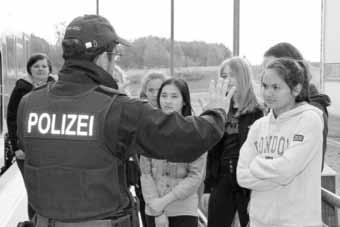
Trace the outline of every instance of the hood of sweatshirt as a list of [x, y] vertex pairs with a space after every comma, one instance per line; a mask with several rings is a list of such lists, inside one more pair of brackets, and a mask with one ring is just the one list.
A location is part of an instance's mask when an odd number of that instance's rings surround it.
[[325, 94], [315, 94], [310, 96], [310, 104], [315, 106], [322, 110], [323, 111], [328, 115], [327, 107], [331, 104], [331, 100], [329, 96]]
[[318, 114], [322, 120], [322, 111], [314, 106], [309, 104], [306, 102], [301, 102], [299, 105], [292, 109], [288, 111], [283, 113], [277, 117], [276, 118], [272, 110], [270, 112], [268, 117], [269, 117], [271, 123], [283, 123], [300, 114], [307, 111], [312, 111]]

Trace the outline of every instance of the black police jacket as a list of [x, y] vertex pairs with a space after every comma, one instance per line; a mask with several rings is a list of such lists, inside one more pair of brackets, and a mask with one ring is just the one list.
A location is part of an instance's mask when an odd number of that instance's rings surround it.
[[147, 157], [165, 159], [175, 162], [189, 162], [194, 160], [217, 143], [223, 134], [226, 115], [223, 110], [213, 110], [205, 112], [199, 117], [184, 117], [176, 113], [167, 115], [148, 104], [135, 99], [131, 99], [120, 93], [105, 86], [113, 86], [114, 80], [104, 70], [92, 63], [75, 60], [66, 62], [59, 74], [58, 82], [35, 90], [25, 96], [19, 106], [18, 115], [18, 128], [19, 146], [26, 152], [25, 171], [25, 181], [27, 188], [29, 202], [40, 215], [62, 221], [79, 221], [113, 217], [123, 213], [128, 209], [131, 203], [126, 181], [124, 161], [137, 152]]

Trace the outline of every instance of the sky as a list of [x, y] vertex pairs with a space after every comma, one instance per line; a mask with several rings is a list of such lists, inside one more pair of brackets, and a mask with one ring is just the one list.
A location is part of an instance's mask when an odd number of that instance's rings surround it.
[[[241, 0], [240, 33], [240, 55], [245, 56], [254, 64], [262, 62], [262, 56], [266, 49], [279, 42], [291, 42], [302, 52], [305, 58], [311, 61], [320, 61], [321, 19], [321, 0]], [[43, 38], [52, 43], [56, 41], [55, 26], [63, 22], [67, 24], [74, 18], [79, 15], [96, 13], [96, 0], [0, 0], [1, 9], [0, 22], [0, 31], [9, 33], [23, 31], [27, 33], [32, 33]], [[222, 43], [232, 50], [233, 44], [233, 0], [175, 0], [175, 40], [182, 41], [190, 41], [197, 40], [212, 43]], [[170, 38], [170, 0], [100, 0], [99, 13], [109, 19], [119, 35], [131, 41], [137, 38], [149, 35]]]

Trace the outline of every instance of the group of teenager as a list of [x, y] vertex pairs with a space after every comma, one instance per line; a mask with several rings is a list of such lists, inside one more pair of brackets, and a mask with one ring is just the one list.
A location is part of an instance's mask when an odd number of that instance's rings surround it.
[[[321, 174], [328, 130], [328, 116], [327, 107], [330, 103], [329, 96], [320, 93], [310, 82], [312, 77], [309, 66], [296, 47], [288, 43], [280, 43], [273, 46], [264, 53], [260, 80], [261, 98], [255, 93], [252, 68], [246, 59], [241, 57], [232, 57], [223, 61], [218, 72], [219, 77], [229, 80], [230, 88], [236, 88], [227, 117], [224, 135], [220, 141], [206, 153], [191, 163], [177, 163], [140, 156], [139, 163], [141, 171], [140, 186], [137, 191], [140, 202], [140, 211], [144, 227], [198, 227], [198, 207], [202, 207], [208, 213], [208, 227], [232, 226], [235, 221], [239, 222], [240, 226], [262, 226], [266, 227], [283, 226], [322, 226], [321, 213]], [[181, 78], [169, 78], [161, 72], [151, 72], [143, 79], [140, 98], [166, 113], [177, 112], [184, 116], [192, 115], [193, 111], [188, 83]], [[35, 87], [56, 79], [51, 77], [52, 67], [48, 57], [43, 54], [37, 54], [32, 56], [27, 65], [28, 76], [17, 81], [8, 105], [7, 118], [9, 137], [16, 154], [17, 162], [21, 170], [25, 154], [17, 147], [16, 124], [17, 109], [21, 98]], [[34, 211], [29, 207], [29, 217], [33, 217]], [[199, 188], [203, 186], [204, 192], [199, 194]], [[235, 214], [239, 217], [235, 220]]]
[[[231, 226], [238, 222], [240, 226], [312, 226], [322, 226], [321, 213], [321, 173], [326, 146], [328, 129], [328, 116], [327, 107], [330, 103], [329, 96], [320, 93], [311, 82], [312, 77], [310, 67], [297, 48], [289, 43], [280, 43], [273, 46], [265, 52], [263, 59], [260, 86], [262, 98], [255, 93], [252, 69], [246, 58], [233, 57], [222, 62], [219, 71], [219, 77], [228, 79], [231, 87], [237, 87], [232, 100], [223, 138], [205, 155], [191, 163], [173, 163], [166, 161], [140, 157], [141, 177], [141, 189], [145, 202], [145, 214], [144, 225], [150, 227], [157, 226], [198, 226], [198, 203], [208, 214], [208, 227], [218, 227]], [[192, 114], [192, 110], [188, 85], [184, 80], [176, 78], [166, 79], [165, 75], [159, 72], [147, 74], [142, 84], [141, 98], [145, 99], [154, 106], [166, 112], [176, 111], [185, 116]], [[202, 196], [198, 190], [203, 181], [204, 191]]]

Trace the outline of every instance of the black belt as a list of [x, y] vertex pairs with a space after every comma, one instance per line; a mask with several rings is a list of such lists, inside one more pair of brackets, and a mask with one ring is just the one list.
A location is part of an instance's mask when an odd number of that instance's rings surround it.
[[133, 225], [131, 215], [127, 215], [117, 218], [113, 219], [109, 219], [95, 220], [79, 222], [75, 223], [61, 222], [50, 218], [46, 218], [42, 216], [38, 215], [36, 218], [36, 226], [41, 227], [80, 227], [87, 226], [85, 227], [102, 226], [123, 227], [131, 227], [135, 225]]

